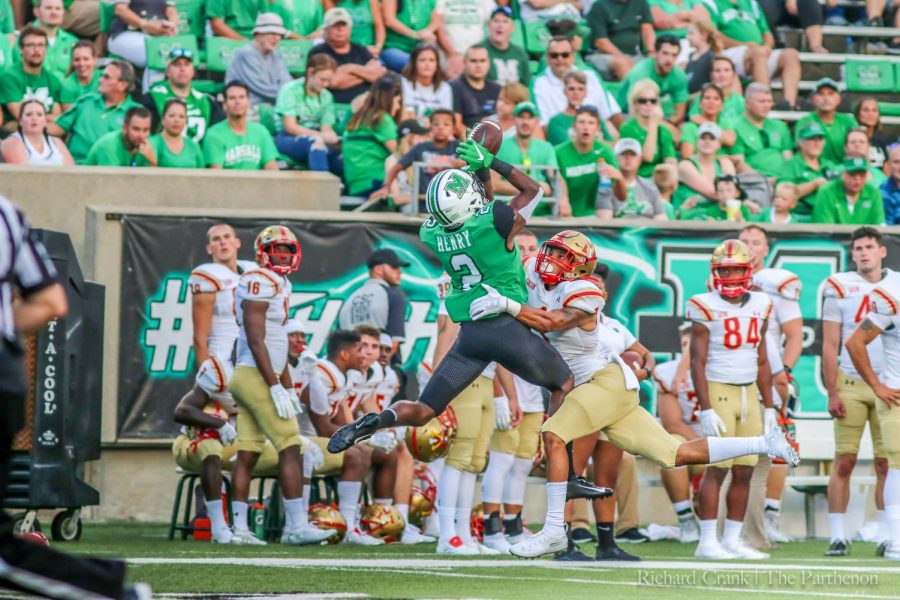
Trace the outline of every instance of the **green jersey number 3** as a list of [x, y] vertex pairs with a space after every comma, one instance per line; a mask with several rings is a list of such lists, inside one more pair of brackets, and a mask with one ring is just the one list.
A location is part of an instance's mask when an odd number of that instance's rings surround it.
[[467, 291], [481, 283], [483, 277], [472, 258], [464, 253], [451, 255], [450, 264], [455, 275], [459, 276], [462, 291]]

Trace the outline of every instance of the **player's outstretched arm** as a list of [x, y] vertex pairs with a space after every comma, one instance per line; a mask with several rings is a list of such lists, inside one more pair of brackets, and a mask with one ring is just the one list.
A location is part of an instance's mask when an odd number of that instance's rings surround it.
[[542, 333], [570, 329], [581, 325], [596, 317], [597, 315], [574, 308], [566, 308], [546, 311], [523, 305], [516, 318], [531, 328]]

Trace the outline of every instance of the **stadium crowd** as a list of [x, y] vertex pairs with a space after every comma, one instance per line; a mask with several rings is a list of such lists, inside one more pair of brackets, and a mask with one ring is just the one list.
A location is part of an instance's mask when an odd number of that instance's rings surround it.
[[[437, 0], [418, 2], [359, 0], [297, 2], [242, 0], [120, 0], [112, 4], [89, 0], [0, 0], [0, 95], [4, 162], [21, 164], [248, 169], [302, 168], [340, 176], [345, 196], [367, 199], [372, 210], [393, 210], [421, 198], [431, 178], [443, 168], [463, 165], [454, 152], [468, 130], [488, 116], [499, 121], [507, 138], [498, 156], [527, 170], [546, 190], [539, 214], [776, 223], [894, 224], [900, 222], [900, 147], [885, 134], [876, 96], [845, 98], [845, 83], [822, 77], [802, 97], [800, 54], [786, 44], [781, 25], [801, 26], [809, 51], [826, 54], [822, 24], [858, 22], [875, 28], [900, 18], [878, 0], [866, 0], [864, 8], [821, 6], [813, 0], [631, 0], [602, 3], [575, 0]], [[900, 40], [871, 38], [866, 52], [896, 53]], [[791, 126], [772, 110], [804, 112]], [[500, 195], [513, 192], [510, 184], [496, 174], [494, 184]], [[288, 60], [288, 49], [302, 48], [300, 66]], [[215, 61], [224, 62], [223, 74], [210, 69]]]

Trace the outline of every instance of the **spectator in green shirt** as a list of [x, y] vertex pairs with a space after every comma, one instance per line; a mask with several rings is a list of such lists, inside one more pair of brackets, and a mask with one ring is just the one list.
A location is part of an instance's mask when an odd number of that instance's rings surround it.
[[819, 123], [809, 122], [798, 130], [798, 140], [799, 152], [784, 164], [781, 172], [778, 177], [779, 182], [789, 182], [795, 185], [798, 198], [797, 206], [794, 210], [795, 214], [808, 216], [812, 214], [815, 199], [817, 191], [828, 182], [828, 178], [833, 178], [837, 172], [833, 163], [822, 158], [825, 142], [825, 134]]
[[813, 223], [869, 225], [885, 225], [885, 215], [883, 203], [879, 189], [867, 180], [868, 172], [868, 162], [862, 158], [848, 158], [842, 162], [843, 171], [840, 177], [822, 186], [817, 193], [812, 219]]
[[275, 106], [277, 133], [275, 139], [276, 146], [281, 153], [298, 162], [306, 162], [312, 171], [330, 171], [340, 174], [340, 155], [337, 147], [341, 141], [334, 131], [335, 119], [334, 103], [330, 92], [326, 89], [330, 84], [337, 67], [336, 61], [328, 54], [318, 54], [309, 58], [304, 77], [290, 82], [282, 87], [278, 94]]
[[249, 88], [241, 82], [229, 82], [223, 91], [226, 120], [213, 125], [208, 131], [203, 141], [204, 156], [208, 167], [214, 169], [247, 170], [277, 170], [277, 150], [267, 129], [258, 123], [248, 122], [247, 115], [250, 108]]
[[341, 8], [347, 11], [349, 17], [352, 22], [351, 42], [367, 48], [372, 55], [378, 57], [384, 45], [386, 37], [386, 31], [382, 9], [382, 4], [380, 0], [324, 0], [324, 7], [326, 11], [336, 8]]
[[[721, 117], [732, 121], [737, 119], [743, 115], [746, 109], [744, 97], [740, 94], [742, 90], [740, 81], [736, 74], [734, 63], [728, 58], [724, 56], [715, 56], [712, 60], [712, 65], [710, 73], [710, 82], [718, 86], [724, 92], [724, 97]], [[701, 96], [697, 93], [688, 110], [688, 116], [693, 117], [701, 113], [700, 102]], [[699, 84], [694, 91], [700, 92], [704, 84]], [[695, 83], [692, 78], [691, 85]]]
[[573, 139], [560, 145], [555, 148], [557, 160], [564, 181], [569, 202], [567, 206], [561, 203], [559, 216], [591, 216], [595, 215], [597, 195], [602, 175], [604, 187], [612, 185], [611, 172], [608, 167], [618, 167], [618, 163], [611, 148], [597, 139], [600, 129], [600, 112], [595, 106], [583, 105], [576, 110]]
[[20, 103], [25, 99], [34, 98], [41, 100], [47, 109], [48, 115], [58, 115], [62, 111], [59, 102], [61, 86], [59, 78], [44, 67], [47, 50], [47, 34], [42, 30], [30, 25], [25, 27], [19, 35], [18, 44], [22, 57], [22, 64], [13, 65], [4, 70], [0, 79], [0, 100], [7, 114], [14, 120], [18, 119]]
[[91, 166], [143, 167], [150, 166], [156, 166], [156, 156], [149, 141], [151, 125], [151, 114], [145, 107], [137, 106], [128, 110], [125, 117], [121, 131], [112, 131], [102, 136], [92, 147], [83, 164]]
[[554, 115], [546, 125], [546, 138], [554, 147], [571, 140], [571, 130], [574, 124], [576, 111], [578, 107], [584, 104], [587, 91], [587, 80], [585, 75], [582, 71], [572, 70], [563, 77], [564, 86], [564, 92], [567, 102], [565, 110]]
[[488, 36], [484, 43], [488, 51], [490, 59], [490, 66], [487, 78], [503, 85], [510, 83], [520, 83], [527, 86], [531, 78], [528, 54], [525, 49], [511, 42], [515, 24], [512, 18], [512, 11], [507, 7], [499, 6], [493, 10], [487, 25]]
[[867, 180], [879, 188], [888, 178], [882, 170], [874, 166], [869, 162], [871, 145], [867, 130], [863, 127], [857, 126], [852, 128], [847, 132], [843, 149], [845, 158], [854, 158], [856, 157], [865, 159], [869, 165]]
[[768, 85], [755, 82], [747, 86], [745, 93], [746, 112], [734, 124], [737, 139], [731, 151], [739, 172], [755, 170], [768, 177], [778, 177], [784, 163], [792, 157], [792, 141], [787, 125], [783, 121], [769, 118], [773, 103], [771, 91]]
[[822, 158], [835, 163], [841, 163], [844, 158], [844, 144], [849, 128], [859, 125], [852, 114], [837, 112], [841, 102], [840, 85], [830, 78], [823, 78], [817, 81], [812, 99], [815, 111], [799, 120], [794, 127], [797, 132], [811, 121], [817, 122], [823, 129], [825, 133], [825, 149]]
[[210, 28], [214, 36], [238, 40], [247, 40], [252, 39], [252, 31], [259, 13], [269, 11], [268, 0], [205, 0], [206, 15], [208, 19]]
[[186, 102], [180, 98], [174, 97], [167, 100], [163, 108], [161, 117], [162, 131], [149, 139], [156, 158], [156, 166], [163, 168], [205, 168], [205, 163], [202, 150], [199, 144], [185, 134], [188, 120], [188, 110]]
[[78, 99], [71, 108], [57, 118], [55, 123], [48, 124], [49, 133], [60, 137], [68, 135], [68, 146], [77, 164], [81, 164], [96, 141], [104, 134], [121, 128], [127, 111], [139, 104], [128, 95], [134, 87], [135, 77], [134, 69], [129, 63], [114, 59], [105, 68], [101, 77], [97, 92], [88, 94]]
[[610, 0], [601, 2], [594, 2], [585, 18], [591, 30], [591, 47], [598, 53], [588, 54], [587, 59], [605, 79], [623, 80], [635, 63], [645, 55], [651, 53], [655, 46], [655, 35], [652, 18], [647, 0]]
[[5, 36], [9, 34], [14, 33], [16, 29], [14, 12], [10, 0], [0, 0], [0, 35]]
[[808, 217], [804, 218], [793, 213], [798, 203], [797, 189], [795, 185], [786, 181], [777, 184], [772, 199], [772, 206], [763, 209], [758, 215], [751, 217], [754, 222], [787, 225], [785, 224], [808, 222]]
[[386, 178], [385, 169], [385, 161], [397, 148], [397, 120], [402, 110], [402, 94], [399, 82], [396, 78], [385, 76], [378, 80], [373, 86], [362, 105], [353, 115], [348, 123], [343, 135], [342, 154], [353, 158], [344, 164], [344, 176], [348, 195], [368, 197], [374, 191], [381, 188]]
[[[544, 192], [544, 196], [548, 198], [558, 191], [560, 198], [560, 207], [568, 206], [568, 200], [564, 196], [563, 190], [554, 190], [551, 186], [551, 180], [555, 180], [555, 173], [542, 169], [533, 169], [532, 166], [542, 166], [557, 167], [558, 163], [553, 146], [548, 142], [534, 137], [534, 133], [540, 129], [539, 113], [537, 107], [530, 101], [517, 103], [513, 111], [515, 119], [515, 135], [505, 138], [496, 156], [508, 163], [522, 170], [540, 184]], [[498, 174], [492, 171], [492, 181], [495, 194], [515, 196], [518, 192], [515, 187]], [[534, 214], [539, 215], [551, 214], [549, 203], [541, 203]]]
[[689, 118], [691, 119], [682, 126], [680, 140], [680, 154], [682, 159], [688, 159], [693, 155], [697, 144], [698, 128], [704, 123], [714, 123], [721, 129], [721, 141], [723, 148], [732, 148], [736, 140], [736, 136], [732, 120], [721, 116], [724, 106], [724, 91], [714, 83], [707, 83], [701, 89], [699, 97], [700, 101], [700, 113]]
[[[380, 58], [385, 67], [398, 73], [402, 71], [408, 62], [412, 49], [421, 43], [432, 44], [438, 43], [438, 33], [441, 23], [441, 16], [434, 10], [437, 0], [417, 0], [413, 1], [383, 0], [382, 5], [386, 30], [385, 46], [381, 53]], [[451, 69], [449, 62], [446, 69], [449, 76], [458, 74], [461, 69], [461, 57], [455, 56], [454, 61], [460, 62]]]
[[660, 105], [659, 87], [650, 79], [641, 79], [632, 86], [628, 96], [629, 113], [633, 117], [625, 122], [620, 129], [620, 138], [635, 138], [642, 146], [642, 163], [639, 170], [640, 177], [651, 178], [656, 165], [664, 163], [677, 164], [676, 153], [672, 134], [663, 121], [663, 113]]
[[[79, 38], [61, 27], [65, 15], [64, 6], [62, 0], [41, 0], [33, 9], [36, 20], [32, 24], [43, 30], [47, 35], [47, 46], [46, 58], [42, 66], [62, 80], [69, 66], [73, 47]], [[13, 50], [13, 63], [21, 63], [21, 51], [16, 46]]]
[[88, 40], [78, 40], [72, 49], [71, 63], [62, 84], [60, 95], [60, 101], [63, 112], [68, 110], [79, 97], [98, 90], [101, 73], [96, 67], [97, 58], [94, 43]]
[[701, 0], [649, 0], [650, 10], [654, 28], [658, 35], [672, 35], [679, 38], [685, 38], [689, 24], [700, 20], [705, 20], [707, 15], [701, 4]]
[[624, 105], [630, 96], [632, 87], [644, 80], [649, 80], [655, 83], [659, 90], [661, 106], [666, 120], [676, 127], [684, 121], [689, 97], [687, 77], [683, 69], [675, 64], [680, 51], [680, 45], [678, 39], [672, 36], [661, 36], [656, 39], [654, 56], [646, 58], [635, 65], [624, 80], [618, 92], [619, 103]]

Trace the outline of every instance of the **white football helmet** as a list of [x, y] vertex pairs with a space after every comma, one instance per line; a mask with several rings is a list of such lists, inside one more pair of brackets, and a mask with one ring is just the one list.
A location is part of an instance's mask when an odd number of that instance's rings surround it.
[[471, 173], [458, 169], [447, 169], [437, 174], [430, 182], [426, 192], [426, 206], [428, 211], [435, 220], [446, 229], [450, 229], [460, 226], [484, 206], [486, 202], [481, 182]]

